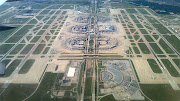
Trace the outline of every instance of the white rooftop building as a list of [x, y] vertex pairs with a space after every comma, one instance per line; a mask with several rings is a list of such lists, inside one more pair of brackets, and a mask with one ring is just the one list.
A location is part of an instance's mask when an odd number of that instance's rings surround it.
[[74, 77], [75, 73], [75, 68], [70, 67], [68, 72], [67, 77]]

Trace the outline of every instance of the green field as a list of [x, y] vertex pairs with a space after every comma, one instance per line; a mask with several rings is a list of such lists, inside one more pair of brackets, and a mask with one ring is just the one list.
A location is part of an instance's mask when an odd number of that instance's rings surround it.
[[30, 69], [33, 64], [34, 64], [35, 60], [34, 59], [31, 59], [27, 60], [23, 66], [21, 68], [18, 73], [19, 74], [26, 74]]
[[170, 35], [163, 35], [170, 44], [179, 52], [180, 52], [180, 47], [179, 46], [180, 40], [174, 35], [168, 36]]
[[104, 97], [99, 100], [101, 101], [116, 101], [113, 95], [111, 93], [110, 95], [104, 96]]
[[175, 64], [176, 64], [179, 69], [180, 69], [180, 59], [172, 59]]
[[156, 43], [150, 43], [150, 45], [155, 52], [155, 53], [159, 54], [163, 54], [163, 52], [162, 51]]
[[3, 44], [1, 45], [0, 46], [0, 54], [4, 54], [8, 52], [14, 45], [15, 44]]
[[39, 14], [46, 14], [51, 10], [44, 10]]
[[18, 29], [19, 27], [18, 26], [15, 28], [3, 31], [0, 31], [0, 42], [4, 41], [5, 39], [9, 37], [9, 34], [10, 36], [13, 32], [14, 31]]
[[16, 54], [26, 45], [24, 44], [18, 44], [11, 52], [10, 54]]
[[11, 83], [5, 91], [0, 97], [0, 100], [3, 101], [21, 101], [27, 97], [31, 94], [32, 94], [32, 92], [36, 89], [37, 85], [38, 84], [15, 84]]
[[25, 36], [23, 35], [27, 34], [27, 32], [35, 25], [26, 25], [23, 27], [13, 35], [18, 35]]
[[36, 19], [32, 19], [28, 24], [37, 24], [37, 20]]
[[149, 42], [154, 42], [154, 41], [150, 35], [144, 35], [145, 39]]
[[41, 30], [36, 34], [38, 35], [42, 35], [45, 31], [46, 30]]
[[142, 52], [142, 53], [146, 54], [150, 54], [151, 53], [147, 47], [145, 43], [138, 43], [139, 46]]
[[20, 63], [21, 61], [21, 59], [17, 59], [13, 61], [7, 68], [5, 72], [5, 75], [2, 77], [9, 77], [12, 73], [17, 67]]
[[168, 29], [161, 24], [153, 24], [154, 27], [162, 34], [172, 34]]
[[35, 44], [30, 44], [26, 45], [26, 46], [22, 51], [20, 54], [26, 54], [31, 50], [34, 45]]
[[35, 50], [34, 50], [33, 54], [40, 54], [43, 49], [44, 48], [46, 44], [39, 44]]
[[[111, 5], [113, 9], [117, 9], [117, 8], [134, 8], [134, 7], [138, 7], [128, 3], [122, 2], [121, 3], [117, 3], [117, 0], [116, 0], [116, 2], [112, 2]], [[118, 2], [120, 2], [118, 1]], [[111, 0], [112, 1], [112, 0]]]
[[140, 30], [142, 34], [148, 34], [148, 32], [144, 29], [138, 29]]
[[137, 10], [143, 14], [150, 15], [145, 9], [139, 9]]
[[42, 54], [47, 54], [50, 48], [51, 47], [46, 47]]
[[12, 59], [6, 59], [1, 62], [4, 63], [5, 63], [6, 67], [8, 65], [11, 60]]
[[177, 91], [173, 90], [171, 86], [167, 84], [140, 84], [140, 87], [144, 94], [152, 100], [155, 101], [179, 101], [180, 97], [180, 91]]
[[85, 88], [84, 96], [91, 96], [92, 94], [92, 90], [91, 92], [92, 87], [91, 89], [92, 83], [92, 77], [86, 77]]
[[133, 14], [131, 13], [136, 13], [138, 12], [134, 9], [126, 9], [127, 12]]
[[61, 98], [63, 99], [59, 98], [61, 99], [55, 98], [51, 98], [51, 88], [52, 88], [56, 78], [57, 74], [55, 73], [46, 72], [43, 78], [39, 87], [35, 93], [28, 99], [26, 100], [29, 101], [42, 101], [40, 100], [45, 101], [76, 101], [76, 99], [74, 98]]
[[74, 5], [65, 5], [60, 9], [74, 9]]
[[168, 71], [171, 75], [171, 76], [176, 77], [180, 77], [180, 75], [176, 69], [174, 67], [171, 62], [167, 59], [161, 59], [161, 60], [167, 69]]
[[161, 69], [160, 68], [156, 61], [153, 59], [147, 59], [148, 62], [151, 68], [154, 73], [162, 73]]
[[137, 47], [133, 47], [133, 49], [136, 54], [140, 54], [140, 52], [138, 48]]
[[166, 53], [171, 54], [175, 53], [174, 52], [164, 41], [165, 40], [160, 39], [159, 43], [161, 46], [166, 52]]
[[140, 24], [136, 24], [137, 27], [140, 28], [145, 28]]
[[24, 36], [17, 36], [15, 35], [11, 37], [5, 42], [8, 43], [16, 43]]
[[36, 36], [30, 41], [32, 43], [36, 43], [39, 39], [41, 36]]

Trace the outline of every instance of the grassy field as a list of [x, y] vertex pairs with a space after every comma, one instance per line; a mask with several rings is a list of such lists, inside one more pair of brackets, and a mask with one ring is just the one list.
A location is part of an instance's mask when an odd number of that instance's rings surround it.
[[45, 16], [36, 16], [37, 19], [40, 20]]
[[34, 59], [31, 59], [27, 60], [23, 66], [21, 68], [18, 73], [21, 74], [26, 74], [29, 70], [35, 61]]
[[16, 43], [24, 36], [19, 36], [15, 35], [11, 37], [5, 42], [8, 43]]
[[82, 71], [84, 71], [85, 63], [84, 61], [81, 65], [81, 67], [79, 77], [77, 89], [78, 93], [81, 94], [81, 88], [82, 76], [84, 72]]
[[13, 61], [8, 67], [5, 72], [5, 75], [2, 77], [9, 77], [12, 73], [17, 67], [20, 63], [21, 61], [21, 59], [17, 59]]
[[180, 52], [180, 47], [179, 46], [180, 40], [174, 35], [168, 36], [170, 35], [163, 35], [169, 43], [171, 43], [172, 46], [179, 52]]
[[136, 24], [137, 27], [140, 28], [145, 28], [140, 24]]
[[127, 12], [131, 14], [133, 13], [137, 13], [138, 12], [134, 9], [126, 9]]
[[6, 67], [8, 65], [11, 60], [12, 59], [6, 59], [1, 62], [4, 63], [5, 63]]
[[29, 30], [30, 29], [35, 25], [26, 25], [23, 27], [13, 35], [19, 35], [24, 36]]
[[35, 44], [28, 44], [23, 50], [20, 54], [26, 54], [31, 50], [34, 45]]
[[44, 48], [46, 44], [39, 44], [35, 50], [34, 50], [33, 54], [40, 54], [43, 49]]
[[134, 39], [137, 41], [140, 37], [139, 35], [134, 35]]
[[3, 44], [1, 45], [0, 46], [0, 54], [4, 54], [8, 52], [14, 45], [15, 44]]
[[147, 47], [146, 44], [142, 43], [138, 43], [139, 46], [142, 52], [142, 53], [146, 54], [150, 54], [151, 53]]
[[148, 34], [148, 32], [144, 29], [138, 29], [140, 30], [142, 34]]
[[168, 29], [161, 24], [153, 24], [154, 27], [162, 34], [172, 34]]
[[140, 52], [138, 48], [137, 47], [133, 47], [133, 49], [136, 54], [140, 54]]
[[21, 101], [27, 97], [34, 91], [37, 86], [37, 84], [10, 84], [9, 86], [0, 97], [0, 101]]
[[42, 35], [45, 31], [46, 30], [41, 30], [36, 34], [38, 35]]
[[176, 77], [180, 77], [180, 75], [174, 67], [171, 62], [167, 59], [161, 59], [161, 60], [171, 75], [171, 76]]
[[36, 36], [29, 42], [34, 43], [35, 43], [39, 40], [40, 36]]
[[166, 84], [140, 84], [140, 87], [144, 94], [150, 98], [151, 100], [156, 101], [179, 101], [180, 97], [180, 91], [174, 91], [170, 85]]
[[101, 101], [116, 101], [113, 95], [111, 93], [110, 95], [104, 96], [104, 97], [99, 100]]
[[148, 62], [151, 68], [154, 73], [162, 73], [162, 72], [156, 61], [153, 59], [147, 59]]
[[166, 53], [171, 54], [175, 53], [174, 52], [164, 41], [165, 40], [160, 39], [159, 43], [161, 46], [166, 52]]
[[36, 19], [32, 19], [28, 24], [37, 24], [37, 20]]
[[143, 14], [150, 15], [146, 10], [142, 9], [139, 9], [137, 10]]
[[154, 42], [154, 41], [150, 35], [144, 35], [145, 39], [149, 42]]
[[173, 61], [178, 67], [180, 70], [180, 59], [172, 59]]
[[4, 41], [8, 36], [12, 34], [12, 32], [18, 29], [19, 27], [18, 26], [15, 28], [3, 31], [0, 31], [0, 42]]
[[74, 9], [74, 5], [65, 5], [60, 9]]
[[51, 10], [44, 10], [39, 14], [46, 14]]
[[86, 77], [85, 89], [84, 96], [91, 96], [92, 94], [92, 90], [91, 92], [92, 87], [91, 89], [92, 83], [92, 77]]
[[116, 0], [114, 3], [112, 0], [110, 1], [112, 1], [111, 4], [112, 8], [116, 9], [117, 8], [131, 8], [138, 7], [131, 4], [123, 2], [119, 3], [116, 2], [120, 2]]
[[154, 18], [150, 16], [143, 16], [152, 24], [159, 24], [159, 21]]
[[23, 48], [25, 44], [19, 44], [9, 53], [12, 54], [16, 54]]
[[48, 25], [43, 25], [45, 26], [41, 29], [46, 29], [50, 26]]
[[159, 54], [163, 54], [163, 52], [162, 51], [156, 43], [150, 43], [150, 45], [155, 52], [155, 53]]
[[71, 98], [64, 98], [60, 99], [56, 98], [51, 98], [51, 89], [55, 80], [55, 79], [57, 75], [58, 74], [54, 73], [46, 72], [40, 85], [36, 92], [35, 92], [33, 96], [32, 96], [26, 101], [76, 101], [75, 99]]
[[47, 54], [50, 48], [51, 47], [46, 47], [42, 54]]

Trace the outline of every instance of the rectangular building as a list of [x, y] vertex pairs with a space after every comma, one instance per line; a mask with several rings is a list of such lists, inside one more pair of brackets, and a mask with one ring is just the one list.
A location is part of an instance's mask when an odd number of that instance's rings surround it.
[[75, 68], [70, 67], [68, 71], [67, 77], [74, 77], [75, 73]]

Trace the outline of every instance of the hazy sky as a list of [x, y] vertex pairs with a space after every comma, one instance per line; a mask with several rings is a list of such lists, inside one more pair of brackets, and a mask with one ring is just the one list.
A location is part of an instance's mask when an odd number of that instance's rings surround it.
[[0, 5], [1, 5], [8, 0], [0, 0]]

